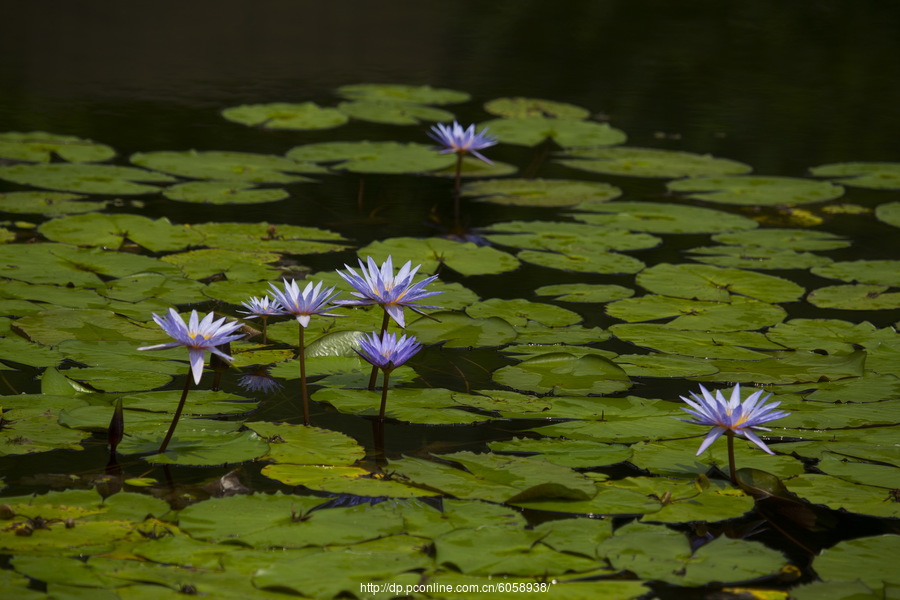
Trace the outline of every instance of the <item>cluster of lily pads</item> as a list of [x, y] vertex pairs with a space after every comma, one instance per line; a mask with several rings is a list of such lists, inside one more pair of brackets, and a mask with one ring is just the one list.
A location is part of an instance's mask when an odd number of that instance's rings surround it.
[[[881, 592], [897, 584], [892, 566], [866, 558], [897, 553], [898, 426], [900, 422], [900, 339], [885, 315], [900, 305], [896, 259], [845, 259], [853, 241], [826, 230], [831, 219], [859, 219], [868, 229], [900, 227], [900, 204], [882, 190], [900, 189], [897, 163], [852, 163], [814, 167], [809, 178], [753, 175], [749, 165], [711, 156], [623, 145], [627, 136], [578, 107], [542, 100], [508, 97], [483, 104], [493, 118], [471, 129], [495, 139], [490, 163], [414, 141], [328, 142], [296, 146], [282, 156], [206, 151], [145, 152], [130, 156], [131, 166], [111, 165], [115, 150], [89, 140], [40, 132], [0, 134], [0, 176], [13, 190], [0, 193], [0, 208], [14, 217], [0, 228], [0, 352], [10, 387], [2, 399], [1, 460], [82, 449], [108, 430], [114, 405], [121, 400], [126, 433], [117, 450], [140, 458], [121, 474], [64, 480], [64, 487], [95, 486], [33, 496], [9, 492], [0, 511], [0, 548], [13, 557], [0, 585], [28, 596], [30, 581], [44, 582], [52, 595], [74, 594], [74, 587], [129, 597], [194, 589], [227, 597], [354, 594], [362, 581], [474, 583], [551, 580], [551, 596], [638, 598], [661, 585], [717, 588], [736, 583], [783, 598], [799, 570], [805, 579], [789, 593], [797, 599]], [[375, 177], [384, 173], [457, 179], [460, 200], [503, 206], [503, 216], [460, 238], [378, 237], [360, 244], [324, 228], [288, 223], [179, 223], [135, 214], [143, 207], [178, 202], [221, 204], [300, 202], [292, 193], [315, 177]], [[344, 273], [297, 268], [295, 258], [354, 250], [368, 275], [388, 263], [418, 265], [443, 308], [403, 323], [407, 338], [425, 346], [415, 359], [392, 370], [380, 394], [371, 388], [364, 347], [401, 342], [385, 332], [388, 312], [370, 302], [301, 322], [302, 310], [349, 281]], [[194, 390], [165, 453], [158, 446], [184, 393], [169, 384], [184, 373], [184, 348], [139, 353], [138, 348], [172, 344], [152, 321], [175, 323], [170, 307], [194, 305], [203, 297], [220, 317], [196, 318], [196, 332], [244, 309], [260, 317], [295, 305], [294, 319], [265, 323], [265, 336], [234, 339], [226, 353], [255, 397], [228, 391]], [[409, 140], [428, 138], [421, 121], [450, 123], [456, 116], [443, 108], [469, 95], [430, 88], [360, 85], [341, 88], [339, 105], [256, 105], [224, 110], [228, 120], [265, 130], [339, 127], [357, 120], [416, 125]], [[250, 416], [283, 396], [302, 398], [306, 380], [318, 411], [424, 426], [431, 438], [489, 430], [494, 436], [482, 445], [449, 452], [442, 442], [374, 460], [358, 440], [340, 431]], [[246, 493], [226, 472], [215, 489], [171, 490], [146, 472], [146, 464], [239, 465], [238, 473], [260, 473], [293, 494]], [[755, 541], [760, 518], [785, 531], [780, 548]], [[494, 158], [516, 149], [535, 148], [528, 172]], [[39, 373], [40, 393], [12, 394], [19, 373]], [[850, 514], [867, 535], [849, 540], [835, 524]], [[775, 402], [761, 404], [755, 391], [743, 403], [736, 384], [766, 388]], [[688, 420], [676, 397], [701, 384]], [[828, 529], [839, 541], [822, 552], [812, 531]], [[774, 428], [764, 439], [752, 437], [760, 423]], [[712, 429], [701, 443], [696, 422]], [[609, 516], [628, 518], [616, 528]]]

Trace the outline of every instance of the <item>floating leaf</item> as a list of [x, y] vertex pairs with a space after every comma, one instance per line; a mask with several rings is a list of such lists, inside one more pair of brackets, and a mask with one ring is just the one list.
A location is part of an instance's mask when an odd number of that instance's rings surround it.
[[875, 213], [878, 219], [883, 222], [896, 227], [900, 227], [900, 202], [890, 202], [878, 206]]
[[294, 147], [286, 154], [288, 158], [298, 161], [320, 163], [328, 163], [333, 170], [342, 170], [359, 173], [379, 173], [386, 174], [419, 173], [445, 168], [455, 164], [456, 158], [452, 155], [440, 154], [430, 146], [416, 143], [382, 142], [363, 142], [328, 142]]
[[101, 162], [114, 157], [116, 153], [111, 147], [87, 139], [38, 131], [25, 133], [15, 132], [0, 133], [0, 158], [10, 159], [19, 161], [49, 163], [55, 156], [72, 163]]
[[[706, 473], [714, 466], [723, 472], [728, 472], [729, 464], [727, 445], [723, 440], [713, 445], [699, 456], [695, 455], [707, 431], [697, 428], [697, 432], [703, 433], [689, 439], [640, 442], [632, 446], [633, 453], [630, 462], [639, 468], [655, 474], [670, 477], [693, 477]], [[744, 438], [736, 438], [735, 443], [735, 461], [740, 467], [763, 469], [781, 478], [798, 475], [804, 472], [804, 463], [794, 457], [786, 455], [771, 456], [763, 452], [754, 444]], [[752, 508], [752, 500], [736, 489], [736, 495], [745, 497], [748, 502], [739, 513], [730, 515], [732, 517], [739, 516]], [[777, 444], [773, 444], [769, 447], [777, 452], [779, 449]], [[695, 520], [716, 520], [704, 519], [699, 515]], [[689, 418], [688, 413], [683, 413], [685, 418]], [[729, 518], [729, 514], [718, 518]], [[765, 432], [759, 432], [765, 438]], [[692, 495], [686, 491], [683, 495]]]
[[797, 351], [773, 352], [772, 357], [761, 361], [712, 360], [712, 364], [720, 370], [714, 375], [694, 378], [701, 381], [735, 382], [765, 384], [785, 384], [799, 382], [811, 382], [840, 379], [846, 377], [857, 377], [863, 374], [866, 355], [864, 351], [858, 351], [849, 355], [825, 356], [812, 352]]
[[21, 318], [16, 323], [17, 329], [25, 334], [31, 340], [44, 345], [53, 346], [69, 339], [142, 342], [159, 339], [159, 332], [141, 327], [126, 319], [110, 311], [97, 309], [76, 309], [60, 308], [45, 311], [37, 315]]
[[95, 213], [56, 218], [41, 225], [38, 231], [51, 240], [86, 246], [96, 246], [117, 249], [125, 245], [127, 241], [135, 242], [154, 252], [180, 250], [188, 246], [201, 243], [202, 237], [190, 228], [173, 224], [166, 218], [154, 220], [140, 215], [122, 214], [112, 215]]
[[830, 354], [848, 354], [854, 351], [856, 345], [872, 349], [883, 343], [889, 343], [897, 339], [897, 333], [891, 328], [878, 329], [869, 322], [855, 323], [834, 319], [792, 319], [776, 326], [767, 331], [766, 336], [771, 340], [786, 347], [799, 350], [824, 351]]
[[240, 248], [240, 251], [266, 253], [279, 252], [295, 254], [315, 254], [346, 249], [345, 244], [339, 243], [345, 239], [338, 234], [321, 228], [278, 224], [270, 224], [266, 222], [248, 223], [237, 223], [218, 222], [198, 224], [191, 228], [202, 236], [203, 244], [210, 247], [228, 249]]
[[712, 331], [740, 331], [760, 329], [767, 326], [775, 325], [785, 319], [786, 313], [780, 306], [765, 303], [740, 296], [733, 296], [730, 303], [698, 301], [655, 295], [648, 295], [640, 297], [623, 299], [607, 304], [605, 310], [609, 315], [631, 323], [676, 317], [665, 324], [676, 329], [692, 329]]
[[171, 277], [160, 273], [144, 272], [130, 275], [109, 282], [105, 290], [100, 290], [104, 296], [114, 299], [130, 302], [138, 302], [147, 298], [158, 298], [170, 304], [189, 304], [195, 302], [203, 292], [204, 284], [190, 279]]
[[852, 243], [841, 236], [823, 231], [803, 229], [778, 229], [760, 229], [748, 231], [717, 234], [711, 238], [715, 241], [722, 244], [736, 245], [743, 247], [756, 247], [785, 250], [808, 251], [828, 250], [849, 247]]
[[574, 255], [585, 255], [589, 261], [591, 252], [602, 252], [610, 250], [626, 251], [653, 248], [660, 244], [661, 240], [657, 237], [644, 233], [634, 233], [619, 229], [605, 228], [580, 223], [541, 221], [510, 221], [493, 224], [486, 232], [486, 238], [497, 244], [535, 250], [545, 250]]
[[891, 559], [900, 549], [900, 537], [888, 534], [842, 541], [822, 551], [813, 561], [813, 568], [825, 582], [842, 581], [861, 581], [874, 590], [880, 590], [888, 585], [895, 587], [900, 585], [900, 577], [895, 568]]
[[63, 358], [57, 350], [30, 342], [16, 336], [12, 337], [0, 337], [0, 356], [5, 361], [36, 367], [57, 366]]
[[[460, 177], [465, 178], [483, 177], [488, 178], [507, 176], [517, 172], [517, 167], [511, 164], [498, 161], [493, 161], [489, 164], [477, 158], [470, 156], [464, 156], [462, 162], [460, 173]], [[455, 163], [451, 166], [429, 172], [428, 175], [436, 177], [455, 178], [457, 169]]]
[[835, 262], [812, 269], [813, 273], [819, 276], [844, 281], [848, 283], [857, 283], [900, 287], [900, 260], [858, 260], [843, 262]]
[[815, 176], [822, 177], [838, 178], [841, 184], [872, 189], [900, 189], [900, 163], [882, 162], [849, 162], [823, 165], [811, 168], [810, 173]]
[[[0, 431], [0, 456], [28, 454], [62, 449], [83, 450], [81, 442], [90, 436], [90, 432], [76, 431], [58, 424], [59, 407], [73, 401], [66, 397], [58, 400], [50, 396], [42, 395], [30, 397], [32, 403], [37, 406], [33, 408], [10, 408], [10, 402], [5, 401], [3, 408], [3, 427]], [[82, 405], [83, 401], [75, 401]]]
[[409, 485], [395, 479], [389, 479], [382, 475], [373, 473], [361, 467], [347, 466], [324, 466], [285, 464], [271, 464], [262, 469], [261, 474], [267, 477], [289, 485], [306, 487], [313, 490], [324, 491], [339, 494], [352, 494], [360, 496], [408, 498], [434, 496], [438, 494], [433, 491]]
[[394, 265], [400, 265], [409, 260], [415, 265], [422, 264], [421, 273], [435, 272], [441, 263], [464, 276], [502, 273], [516, 269], [520, 264], [518, 260], [509, 254], [491, 247], [479, 246], [470, 242], [458, 242], [442, 238], [431, 238], [423, 239], [399, 237], [374, 242], [358, 250], [358, 255], [364, 259], [370, 255], [379, 264], [392, 255]]
[[686, 377], [694, 377], [715, 374], [719, 369], [704, 359], [655, 353], [650, 354], [640, 354], [620, 355], [614, 358], [614, 362], [624, 370], [629, 377], [661, 377], [665, 378]]
[[559, 327], [571, 325], [579, 322], [583, 319], [579, 314], [557, 306], [541, 303], [532, 302], [522, 299], [506, 300], [494, 298], [475, 303], [466, 308], [466, 314], [477, 319], [499, 317], [515, 327], [527, 328], [529, 324], [538, 323], [550, 327]]
[[[467, 411], [454, 398], [449, 390], [438, 388], [421, 389], [417, 388], [394, 388], [390, 390], [385, 414], [386, 418], [404, 422], [440, 425], [468, 424], [490, 420], [488, 417]], [[316, 401], [329, 403], [343, 414], [377, 416], [382, 392], [357, 389], [324, 388], [315, 392], [312, 397]]]
[[160, 173], [130, 167], [107, 165], [56, 163], [0, 166], [0, 179], [47, 189], [86, 194], [134, 195], [158, 193], [161, 188], [137, 182], [167, 183], [177, 181], [173, 177]]
[[481, 124], [488, 129], [491, 135], [497, 138], [500, 142], [528, 146], [535, 146], [549, 139], [564, 147], [616, 145], [622, 143], [627, 139], [625, 133], [604, 123], [567, 118], [561, 119], [542, 117], [513, 117], [495, 119]]
[[364, 457], [365, 452], [353, 439], [341, 433], [325, 429], [282, 423], [251, 422], [244, 425], [267, 440], [269, 444], [269, 453], [263, 458], [279, 463], [326, 465], [350, 465]]
[[425, 344], [444, 343], [445, 347], [454, 348], [487, 347], [498, 346], [511, 342], [517, 337], [517, 331], [512, 325], [503, 319], [498, 317], [480, 318], [473, 318], [464, 314], [449, 312], [438, 312], [429, 314], [431, 318], [424, 317], [416, 320], [409, 325], [409, 331]]
[[83, 200], [86, 196], [56, 192], [16, 192], [0, 193], [0, 204], [2, 212], [21, 214], [39, 214], [50, 217], [55, 216], [91, 212], [103, 209], [107, 204], [106, 202], [90, 201]]
[[175, 265], [180, 268], [184, 275], [193, 279], [202, 279], [213, 276], [224, 275], [231, 281], [257, 282], [273, 280], [277, 280], [281, 273], [278, 269], [267, 265], [275, 262], [280, 258], [279, 254], [263, 252], [251, 252], [217, 248], [190, 251], [166, 256], [162, 260]]
[[651, 348], [663, 352], [701, 358], [719, 358], [741, 360], [759, 360], [769, 357], [766, 353], [757, 350], [783, 350], [784, 347], [771, 341], [762, 333], [747, 331], [713, 332], [698, 330], [680, 330], [668, 325], [643, 323], [639, 324], [618, 324], [610, 326], [610, 331], [618, 338], [641, 347]]
[[553, 296], [558, 301], [581, 303], [603, 303], [626, 298], [633, 296], [634, 290], [617, 285], [601, 284], [571, 283], [573, 284], [560, 284], [541, 286], [535, 290], [535, 294], [541, 296]]
[[129, 160], [134, 164], [149, 169], [179, 176], [198, 179], [208, 179], [254, 183], [292, 183], [310, 180], [288, 173], [323, 173], [324, 169], [314, 164], [304, 164], [279, 156], [237, 152], [210, 151], [200, 152], [192, 150], [183, 152], [165, 151], [133, 154]]
[[716, 233], [754, 229], [759, 226], [756, 222], [743, 216], [705, 208], [683, 205], [646, 202], [611, 202], [598, 204], [583, 204], [575, 208], [589, 212], [579, 212], [571, 214], [575, 219], [592, 224], [634, 231], [641, 231], [653, 233]]
[[882, 487], [875, 487], [864, 485], [848, 485], [845, 480], [823, 474], [805, 473], [792, 478], [786, 482], [792, 492], [814, 504], [823, 504], [834, 510], [845, 510], [850, 512], [892, 518], [900, 518], [900, 504], [890, 498], [890, 492]]
[[584, 171], [623, 176], [670, 178], [722, 175], [737, 175], [751, 172], [752, 167], [740, 162], [692, 153], [648, 148], [617, 147], [615, 148], [592, 148], [572, 150], [560, 154], [566, 158], [556, 161], [563, 165]]
[[279, 103], [244, 105], [227, 108], [222, 111], [222, 116], [227, 120], [250, 126], [259, 126], [268, 129], [313, 130], [332, 128], [342, 125], [347, 122], [348, 117], [337, 109], [320, 107], [311, 101], [303, 103]]
[[462, 196], [473, 197], [478, 201], [502, 205], [552, 207], [569, 207], [584, 202], [605, 202], [619, 197], [622, 192], [619, 188], [605, 183], [570, 180], [518, 179], [501, 179], [467, 183], [462, 188]]
[[590, 110], [567, 103], [541, 99], [518, 97], [510, 97], [508, 98], [499, 98], [486, 102], [483, 106], [488, 113], [503, 117], [514, 118], [546, 117], [568, 119], [587, 119], [590, 115]]
[[336, 93], [342, 97], [353, 100], [403, 102], [423, 104], [435, 104], [439, 105], [459, 103], [468, 101], [471, 97], [468, 93], [444, 88], [433, 88], [429, 86], [417, 86], [394, 84], [351, 84], [337, 88]]
[[454, 120], [454, 115], [449, 112], [432, 107], [401, 101], [377, 101], [362, 100], [350, 102], [343, 102], [338, 105], [337, 109], [352, 118], [376, 123], [398, 125], [416, 125], [423, 121], [437, 122]]
[[571, 272], [612, 274], [619, 273], [637, 273], [646, 266], [643, 262], [633, 257], [613, 252], [598, 251], [598, 248], [587, 245], [578, 247], [573, 245], [568, 247], [564, 253], [542, 251], [524, 250], [515, 255], [519, 260], [548, 268]]
[[258, 204], [278, 201], [289, 197], [288, 191], [281, 189], [259, 189], [250, 184], [245, 184], [230, 182], [212, 182], [193, 182], [174, 185], [167, 189], [162, 195], [171, 200], [194, 203], [223, 205], [232, 204]]
[[890, 286], [855, 284], [853, 285], [840, 285], [824, 287], [814, 290], [807, 295], [807, 300], [812, 304], [821, 308], [852, 310], [881, 310], [894, 309], [900, 307], [900, 292], [888, 292]]
[[488, 444], [489, 448], [496, 452], [505, 452], [539, 454], [546, 460], [552, 463], [571, 468], [590, 468], [615, 464], [626, 461], [630, 458], [632, 452], [629, 446], [618, 444], [601, 444], [591, 441], [544, 438], [539, 439], [529, 438], [518, 438], [508, 441], [496, 441]]
[[831, 258], [817, 255], [807, 252], [802, 252], [773, 248], [766, 248], [755, 246], [713, 246], [692, 248], [690, 252], [693, 259], [704, 263], [726, 267], [732, 267], [763, 270], [770, 269], [805, 269], [827, 265], [832, 262]]
[[833, 200], [842, 196], [845, 191], [841, 186], [827, 182], [796, 178], [763, 176], [738, 176], [736, 177], [719, 177], [693, 178], [670, 182], [667, 187], [670, 191], [684, 193], [688, 197], [704, 201], [719, 203], [755, 206], [767, 206], [780, 205], [789, 206]]
[[718, 302], [729, 302], [733, 294], [771, 303], [796, 301], [802, 297], [805, 289], [790, 281], [776, 277], [739, 269], [687, 264], [674, 264], [660, 263], [639, 273], [636, 278], [637, 283], [653, 293], [685, 299]]
[[592, 355], [577, 357], [567, 353], [558, 352], [546, 354], [523, 361], [517, 364], [504, 367], [494, 372], [493, 379], [497, 382], [515, 389], [540, 393], [585, 395], [611, 393], [628, 389], [632, 384], [628, 377], [622, 369], [607, 359]]

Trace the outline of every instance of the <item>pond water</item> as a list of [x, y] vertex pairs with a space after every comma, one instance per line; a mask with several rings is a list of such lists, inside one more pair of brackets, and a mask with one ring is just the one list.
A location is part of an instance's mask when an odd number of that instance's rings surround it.
[[[714, 2], [614, 1], [366, 4], [226, 1], [136, 5], [101, 2], [53, 7], [21, 2], [4, 7], [9, 29], [0, 40], [0, 132], [44, 132], [92, 140], [116, 150], [99, 161], [177, 174], [151, 193], [95, 192], [78, 201], [106, 202], [90, 212], [21, 208], [22, 191], [78, 191], [18, 170], [29, 163], [0, 143], [0, 222], [6, 243], [0, 266], [2, 429], [1, 591], [56, 598], [173, 596], [193, 590], [219, 597], [405, 596], [413, 584], [480, 585], [553, 582], [527, 591], [538, 597], [698, 598], [740, 587], [804, 599], [890, 593], [900, 582], [883, 557], [898, 551], [900, 381], [897, 260], [900, 9], [888, 4], [835, 2], [726, 5]], [[188, 372], [183, 349], [139, 354], [135, 348], [167, 341], [150, 318], [172, 306], [240, 318], [240, 300], [262, 295], [282, 276], [323, 280], [351, 296], [336, 270], [371, 255], [380, 262], [390, 254], [438, 275], [437, 322], [406, 311], [409, 328], [427, 347], [392, 375], [386, 424], [376, 423], [379, 392], [363, 390], [368, 373], [343, 331], [373, 331], [382, 320], [378, 310], [336, 309], [344, 318], [313, 317], [306, 342], [323, 336], [310, 360], [313, 429], [303, 427], [293, 321], [273, 318], [268, 345], [258, 337], [232, 345], [238, 369], [221, 373], [221, 392], [211, 393], [212, 369], [189, 394], [184, 418], [167, 458], [155, 454]], [[724, 440], [694, 458], [705, 429], [681, 422], [680, 398], [701, 384], [713, 389], [762, 386], [792, 413], [765, 436], [775, 457], [738, 437], [737, 466], [758, 469], [743, 476], [744, 491], [729, 482]], [[500, 143], [482, 151], [496, 164], [466, 163], [459, 218], [454, 217], [453, 162], [427, 168], [370, 167], [385, 151], [368, 149], [362, 165], [340, 165], [317, 144], [364, 141], [432, 145], [427, 133], [434, 121], [487, 124]], [[260, 203], [173, 199], [160, 192], [169, 184], [222, 178], [160, 166], [161, 152], [259, 153], [303, 162], [303, 169], [267, 171], [261, 189], [282, 189], [286, 198]], [[353, 84], [387, 84], [452, 92], [415, 106], [450, 115], [397, 125], [361, 117], [351, 106], [333, 128], [252, 126], [221, 112], [236, 106], [312, 102], [333, 114], [341, 103], [386, 92]], [[542, 134], [489, 101], [517, 97], [553, 101]], [[117, 397], [125, 400], [125, 438], [111, 467], [106, 431]], [[265, 365], [281, 387], [271, 393], [246, 391], [239, 379]], [[127, 228], [100, 214], [168, 219], [163, 226], [130, 220]], [[433, 588], [421, 597], [477, 596]], [[363, 587], [368, 582], [401, 585], [381, 592]], [[865, 162], [855, 170], [811, 168]], [[604, 152], [649, 148], [637, 157]], [[363, 551], [378, 565], [358, 563]]]

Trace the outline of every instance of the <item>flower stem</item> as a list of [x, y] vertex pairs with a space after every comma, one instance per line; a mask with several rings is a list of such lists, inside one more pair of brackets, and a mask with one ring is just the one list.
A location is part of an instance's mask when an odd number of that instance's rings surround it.
[[382, 393], [380, 409], [379, 416], [379, 421], [383, 423], [385, 414], [387, 398], [389, 378], [389, 371], [385, 370], [383, 378]]
[[262, 342], [264, 345], [267, 344], [267, 316], [263, 315], [262, 317], [261, 315], [262, 329], [262, 335], [263, 337]]
[[168, 431], [157, 453], [164, 453], [174, 433], [184, 407], [189, 390], [192, 375], [190, 368], [189, 368], [182, 394]]
[[734, 434], [730, 431], [726, 431], [729, 463], [729, 469], [731, 481], [737, 486], [737, 481], [735, 464], [734, 449]]
[[[377, 366], [373, 365], [370, 374], [368, 385], [368, 389], [372, 392], [375, 388], [378, 370]], [[386, 331], [388, 327], [389, 323], [390, 316], [385, 309], [381, 328], [380, 337], [383, 338]]]
[[298, 322], [299, 332], [299, 351], [298, 358], [300, 371], [301, 389], [301, 393], [304, 415], [304, 422], [306, 426], [310, 426], [309, 405], [306, 381], [305, 358], [304, 329], [303, 325]]
[[463, 161], [463, 154], [458, 152], [455, 174], [454, 193], [453, 191], [454, 203], [454, 223], [458, 228], [460, 224], [460, 199], [461, 177], [461, 173]]

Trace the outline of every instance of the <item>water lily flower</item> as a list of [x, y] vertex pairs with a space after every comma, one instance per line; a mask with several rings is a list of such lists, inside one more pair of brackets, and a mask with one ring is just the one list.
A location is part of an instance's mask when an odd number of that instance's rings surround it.
[[327, 312], [328, 305], [339, 293], [334, 293], [334, 287], [321, 291], [322, 282], [315, 283], [309, 282], [301, 293], [295, 280], [284, 279], [284, 290], [280, 289], [274, 284], [270, 284], [271, 292], [286, 314], [293, 314], [302, 327], [307, 327], [312, 315], [341, 316]]
[[405, 363], [423, 347], [414, 336], [408, 336], [404, 335], [399, 338], [394, 334], [374, 332], [360, 340], [360, 349], [355, 350], [360, 356], [373, 365], [373, 369], [381, 369], [383, 373], [382, 394], [379, 415], [379, 421], [384, 421], [387, 397], [389, 377], [392, 371]]
[[415, 312], [425, 315], [422, 309], [437, 309], [441, 307], [417, 304], [418, 300], [441, 293], [437, 291], [426, 292], [424, 288], [438, 277], [433, 275], [413, 285], [412, 280], [421, 265], [411, 268], [411, 261], [407, 261], [394, 276], [393, 271], [392, 256], [389, 256], [379, 269], [372, 257], [367, 258], [368, 267], [358, 258], [361, 275], [345, 264], [349, 274], [338, 271], [339, 275], [355, 289], [351, 294], [359, 299], [337, 301], [336, 304], [347, 306], [380, 305], [393, 320], [401, 327], [405, 327], [403, 307], [409, 308]]
[[276, 299], [266, 296], [264, 297], [251, 297], [248, 301], [242, 302], [242, 305], [249, 310], [239, 310], [238, 312], [248, 315], [247, 319], [260, 317], [264, 320], [270, 316], [274, 316], [287, 314], [280, 302]]
[[476, 134], [474, 123], [465, 129], [455, 120], [451, 125], [438, 124], [433, 126], [428, 134], [433, 139], [443, 146], [439, 153], [455, 153], [459, 155], [471, 154], [488, 164], [494, 164], [478, 151], [497, 144], [497, 139], [487, 134], [486, 128]]
[[154, 313], [153, 320], [176, 341], [167, 343], [138, 348], [138, 350], [160, 350], [183, 346], [188, 347], [191, 370], [195, 384], [199, 384], [202, 374], [204, 364], [205, 352], [210, 352], [229, 362], [233, 360], [230, 356], [221, 351], [217, 347], [244, 337], [243, 334], [234, 334], [234, 331], [241, 327], [241, 323], [237, 321], [226, 323], [225, 316], [214, 321], [214, 313], [207, 314], [201, 321], [196, 310], [192, 311], [187, 325], [178, 312], [170, 308], [168, 314], [162, 317]]

